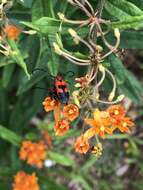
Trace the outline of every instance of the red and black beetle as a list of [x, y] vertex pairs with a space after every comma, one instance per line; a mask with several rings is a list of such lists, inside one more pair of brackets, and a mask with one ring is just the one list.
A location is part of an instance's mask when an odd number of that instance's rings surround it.
[[[64, 79], [63, 75], [59, 73], [58, 73], [56, 77], [49, 75], [54, 79], [53, 82], [53, 86], [49, 91], [49, 96], [54, 99], [58, 101], [63, 104], [68, 104], [69, 100], [69, 94], [68, 85], [66, 81]], [[74, 72], [70, 71], [66, 72], [66, 75], [71, 73], [70, 77], [74, 76]], [[47, 72], [46, 70], [38, 68], [35, 68], [33, 72], [37, 70], [44, 71], [42, 72]]]
[[63, 104], [68, 104], [69, 98], [69, 94], [68, 85], [66, 81], [64, 80], [62, 75], [60, 74], [59, 74], [55, 77], [53, 86], [54, 86], [49, 93], [50, 97], [55, 99]]

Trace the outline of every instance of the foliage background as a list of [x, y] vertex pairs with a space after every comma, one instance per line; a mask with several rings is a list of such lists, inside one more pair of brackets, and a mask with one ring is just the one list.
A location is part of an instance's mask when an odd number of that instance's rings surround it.
[[[40, 185], [42, 190], [62, 190], [66, 189], [77, 190], [83, 189], [88, 190], [126, 190], [131, 189], [138, 190], [142, 190], [143, 184], [143, 165], [142, 161], [143, 157], [142, 153], [143, 145], [143, 132], [142, 127], [143, 123], [142, 119], [143, 115], [143, 89], [142, 85], [143, 81], [142, 70], [143, 50], [143, 33], [142, 29], [143, 25], [143, 0], [105, 0], [105, 4], [103, 12], [103, 17], [112, 21], [112, 28], [119, 27], [121, 34], [121, 42], [120, 47], [125, 49], [124, 55], [121, 59], [113, 55], [106, 60], [106, 65], [111, 69], [115, 76], [119, 86], [118, 91], [126, 95], [129, 99], [126, 100], [126, 106], [130, 108], [129, 113], [135, 120], [136, 124], [136, 128], [132, 136], [117, 134], [111, 137], [104, 142], [104, 152], [102, 157], [99, 161], [94, 156], [90, 155], [82, 156], [75, 153], [72, 146], [74, 138], [79, 134], [80, 125], [74, 123], [73, 127], [67, 135], [62, 138], [54, 138], [54, 147], [48, 154], [48, 158], [56, 162], [56, 165], [50, 168], [45, 168], [41, 171], [28, 166], [19, 160], [18, 155], [19, 145], [22, 139], [26, 139], [34, 140], [39, 138], [38, 129], [44, 128], [49, 130], [52, 136], [52, 129], [53, 123], [50, 123], [51, 115], [45, 115], [41, 103], [48, 93], [48, 89], [51, 85], [51, 80], [46, 73], [37, 72], [32, 76], [32, 71], [35, 67], [46, 68], [50, 74], [54, 75], [58, 72], [73, 70], [77, 76], [82, 76], [86, 69], [74, 65], [55, 54], [53, 50], [52, 43], [61, 37], [65, 47], [70, 51], [81, 52], [87, 54], [86, 50], [81, 46], [76, 47], [67, 32], [68, 26], [63, 25], [62, 34], [57, 34], [60, 24], [56, 13], [61, 12], [65, 13], [68, 18], [77, 19], [86, 17], [80, 11], [68, 4], [66, 0], [17, 0], [13, 1], [9, 1], [8, 6], [13, 2], [12, 6], [6, 11], [7, 16], [11, 22], [21, 27], [25, 30], [34, 29], [38, 33], [34, 35], [21, 34], [19, 39], [15, 42], [9, 39], [8, 43], [16, 54], [9, 56], [0, 55], [0, 153], [0, 190], [11, 190], [11, 183], [16, 172], [22, 169], [31, 172], [35, 170], [38, 174]], [[47, 88], [47, 91], [38, 90], [33, 87], [37, 85]], [[107, 78], [104, 88], [109, 90], [110, 86], [110, 82]], [[69, 78], [70, 83], [70, 90], [73, 90], [74, 79]], [[107, 38], [112, 42], [115, 42], [111, 31]], [[96, 10], [98, 2], [97, 0], [90, 0]], [[80, 32], [82, 36], [86, 36], [87, 32], [84, 28]]]

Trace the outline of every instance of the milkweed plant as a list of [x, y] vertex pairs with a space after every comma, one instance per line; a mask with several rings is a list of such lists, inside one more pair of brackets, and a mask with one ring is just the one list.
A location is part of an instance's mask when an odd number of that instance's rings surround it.
[[[104, 170], [100, 169], [101, 165], [114, 155], [116, 161], [121, 162], [123, 157], [132, 158], [131, 162], [126, 162], [127, 171], [130, 164], [135, 163], [134, 159], [139, 157], [139, 147], [143, 142], [138, 135], [138, 122], [142, 123], [138, 118], [142, 117], [142, 112], [140, 109], [142, 106], [143, 90], [140, 73], [137, 77], [133, 74], [136, 67], [141, 70], [143, 67], [136, 66], [132, 67], [130, 61], [133, 54], [132, 49], [142, 49], [142, 41], [143, 13], [142, 11], [143, 5], [141, 1], [132, 0], [128, 1], [124, 0], [41, 0], [1, 0], [0, 7], [0, 59], [1, 74], [0, 83], [0, 120], [1, 154], [0, 181], [3, 181], [0, 189], [24, 190], [73, 189], [84, 189], [88, 190], [93, 189], [129, 189], [121, 184], [116, 188], [109, 182], [105, 182], [105, 186], [98, 181], [104, 174]], [[136, 189], [133, 182], [132, 189]], [[98, 179], [93, 182], [94, 177]], [[139, 111], [134, 111], [136, 107]], [[114, 157], [112, 161], [114, 164]]]

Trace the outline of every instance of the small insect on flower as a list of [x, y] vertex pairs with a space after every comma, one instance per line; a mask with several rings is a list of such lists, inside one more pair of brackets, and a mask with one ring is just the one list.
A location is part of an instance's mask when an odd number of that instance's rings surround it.
[[59, 74], [55, 77], [54, 84], [53, 92], [51, 92], [51, 97], [57, 100], [61, 103], [64, 104], [68, 104], [69, 100], [69, 92], [67, 82], [66, 82], [61, 74]]
[[21, 32], [21, 31], [22, 30], [17, 27], [13, 25], [7, 25], [4, 29], [4, 31], [7, 37], [14, 40], [17, 39]]
[[[58, 72], [57, 76], [53, 76], [49, 75], [52, 79], [53, 78], [52, 88], [49, 91], [49, 98], [50, 96], [52, 100], [53, 99], [61, 103], [62, 104], [68, 104], [69, 100], [69, 93], [68, 84], [64, 79], [63, 74], [59, 73]], [[33, 71], [33, 73], [38, 70], [38, 71], [47, 72], [45, 69], [39, 68], [35, 68]], [[64, 74], [67, 75], [69, 73], [73, 74], [69, 77], [71, 77], [75, 74], [71, 71], [69, 71]], [[39, 88], [41, 89], [42, 89], [44, 88]], [[36, 87], [38, 88], [40, 87]]]
[[26, 160], [29, 165], [35, 166], [39, 168], [42, 168], [45, 160], [46, 158], [46, 145], [41, 141], [36, 143], [36, 142], [34, 143], [30, 141], [23, 141], [22, 144], [22, 146], [19, 153], [20, 155], [20, 159], [22, 160]]
[[96, 143], [98, 144], [91, 148], [93, 149], [91, 151], [93, 155], [94, 153], [97, 158], [99, 158], [102, 154], [103, 148], [101, 143]]
[[38, 184], [38, 180], [35, 174], [36, 173], [31, 174], [31, 175], [26, 173], [23, 171], [19, 171], [14, 178], [13, 189], [14, 190], [40, 190], [40, 188]]

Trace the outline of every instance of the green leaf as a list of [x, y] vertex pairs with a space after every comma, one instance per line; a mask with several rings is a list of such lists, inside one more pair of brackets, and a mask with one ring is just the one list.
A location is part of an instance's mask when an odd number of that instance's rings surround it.
[[27, 91], [40, 81], [48, 74], [46, 72], [42, 73], [44, 72], [41, 73], [40, 71], [35, 71], [31, 76], [30, 80], [29, 80], [26, 78], [24, 78], [24, 79], [20, 85], [17, 92], [17, 95], [19, 95]]
[[114, 73], [115, 73], [117, 81], [118, 81], [118, 84], [123, 84], [125, 80], [125, 68], [122, 63], [120, 59], [118, 57], [111, 55], [109, 58], [109, 60], [111, 64], [111, 68]]
[[27, 22], [23, 22], [21, 23], [32, 28], [33, 29], [34, 29], [40, 32], [40, 33], [47, 34], [56, 34], [58, 31], [60, 25], [60, 21], [49, 17], [43, 17], [39, 19], [32, 23]]
[[0, 57], [0, 67], [3, 67], [13, 63], [15, 62], [7, 57]]
[[19, 3], [28, 8], [31, 8], [33, 1], [34, 0], [17, 0]]
[[32, 20], [33, 22], [44, 16], [43, 11], [44, 11], [43, 8], [42, 4], [42, 0], [38, 1], [40, 0], [35, 0], [32, 7]]
[[47, 65], [49, 69], [49, 71], [52, 76], [56, 76], [58, 72], [59, 56], [57, 56], [57, 55], [52, 48], [53, 46], [53, 42], [55, 42], [55, 37], [53, 37], [50, 35], [48, 35], [47, 42], [49, 49], [50, 56], [50, 60]]
[[47, 4], [48, 5], [47, 8], [48, 16], [54, 18], [55, 18], [55, 15], [54, 11], [53, 7], [54, 9], [53, 4], [54, 4], [53, 0], [49, 0]]
[[137, 49], [142, 49], [143, 47], [143, 43], [140, 42], [143, 41], [143, 32], [141, 31], [135, 31], [131, 30], [129, 31], [123, 31], [121, 34], [121, 39], [120, 48], [124, 48]]
[[85, 171], [87, 171], [96, 163], [97, 159], [95, 156], [96, 155], [91, 155], [90, 157], [84, 164], [80, 169], [80, 172]]
[[130, 2], [131, 2], [137, 6], [141, 9], [143, 9], [143, 1], [141, 0], [136, 1], [138, 0], [130, 0]]
[[127, 19], [131, 16], [143, 15], [143, 11], [137, 7], [137, 6], [132, 3], [125, 0], [108, 0], [106, 1], [105, 2], [105, 8], [108, 12], [111, 15], [115, 18], [117, 18], [119, 20], [123, 20]]
[[111, 67], [118, 83], [118, 86], [122, 93], [124, 94], [135, 102], [141, 101], [143, 96], [143, 88], [139, 81], [131, 72], [126, 69], [119, 58], [113, 55], [109, 57], [110, 63], [111, 63]]
[[[143, 94], [143, 87], [140, 82], [134, 75], [134, 74], [127, 70], [125, 72], [126, 78], [125, 82], [123, 86], [121, 86], [121, 88], [129, 98], [130, 98], [137, 103], [140, 101], [141, 102], [142, 102]], [[128, 94], [127, 91], [124, 90], [128, 90]]]
[[113, 16], [114, 20], [116, 19], [120, 21], [114, 22], [111, 24], [112, 28], [127, 29], [132, 28], [136, 28], [143, 27], [143, 11], [138, 7], [134, 4], [125, 0], [115, 0], [117, 1], [111, 0], [107, 0], [105, 3], [105, 8], [108, 13]]
[[44, 16], [55, 17], [54, 15], [53, 6], [53, 1], [51, 0], [47, 0], [49, 1], [45, 0], [42, 0], [38, 1], [40, 0], [35, 0], [32, 7], [32, 21], [35, 21]]
[[8, 115], [9, 111], [8, 112], [9, 108], [8, 107], [9, 103], [9, 99], [8, 95], [6, 91], [2, 86], [2, 84], [0, 84], [0, 122], [3, 123], [7, 123], [8, 119]]
[[106, 139], [128, 139], [129, 137], [129, 135], [127, 134], [114, 134], [112, 135], [106, 135]]
[[[32, 8], [32, 21], [33, 21], [32, 25], [28, 25], [31, 27], [31, 26], [39, 32], [47, 36], [46, 40], [45, 38], [45, 43], [43, 44], [46, 49], [47, 52], [43, 52], [45, 55], [46, 56], [49, 58], [46, 64], [46, 65], [48, 68], [51, 75], [53, 76], [57, 75], [58, 69], [57, 70], [57, 65], [59, 60], [57, 55], [55, 55], [54, 51], [50, 49], [55, 41], [55, 35], [52, 34], [55, 34], [59, 30], [60, 22], [59, 20], [54, 19], [53, 2], [52, 0], [47, 1], [45, 0], [40, 0], [42, 1], [36, 0], [35, 1]], [[44, 49], [42, 45], [41, 49]]]
[[0, 127], [0, 138], [1, 138], [7, 141], [16, 146], [19, 146], [22, 139], [21, 137], [12, 131], [8, 129], [7, 128], [2, 126], [1, 124]]
[[48, 158], [54, 161], [59, 164], [66, 166], [73, 166], [74, 165], [74, 161], [70, 158], [66, 156], [59, 153], [53, 152], [48, 152]]
[[21, 53], [17, 46], [16, 42], [13, 40], [9, 39], [8, 42], [12, 50], [11, 56], [16, 62], [23, 70], [27, 76], [29, 79], [30, 77], [30, 76], [27, 69], [26, 63], [24, 61]]
[[134, 29], [138, 29], [142, 27], [143, 27], [143, 15], [139, 16], [133, 16], [123, 20], [122, 21], [114, 22], [111, 23], [112, 28], [125, 29], [129, 29], [133, 28]]
[[90, 185], [88, 183], [82, 176], [78, 175], [77, 177], [77, 175], [73, 177], [73, 180], [76, 182], [80, 183], [83, 188], [87, 190], [91, 190], [94, 188], [90, 187]]
[[62, 185], [57, 183], [56, 180], [48, 176], [40, 176], [39, 174], [38, 178], [40, 183], [40, 187], [42, 187], [42, 190], [68, 190]]
[[[55, 35], [58, 31], [59, 33], [59, 28], [61, 21], [53, 18], [47, 17], [43, 17], [31, 23], [29, 22], [20, 22], [23, 24], [26, 26], [27, 26], [45, 35], [50, 34]], [[67, 33], [67, 26], [65, 23], [62, 28], [62, 33]]]
[[15, 174], [16, 172], [16, 170], [14, 170], [11, 168], [7, 166], [8, 167], [5, 166], [1, 166], [0, 169], [0, 175], [3, 176], [10, 176]]
[[39, 135], [31, 132], [32, 133], [27, 133], [24, 138], [31, 141], [35, 141], [39, 140]]
[[3, 75], [2, 79], [3, 83], [3, 87], [6, 88], [10, 81], [12, 77], [15, 67], [15, 65], [14, 64], [10, 64], [10, 65], [5, 66], [3, 71]]

